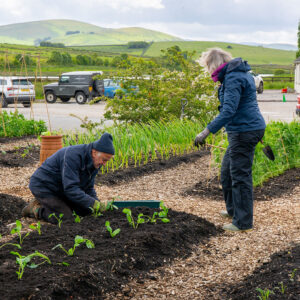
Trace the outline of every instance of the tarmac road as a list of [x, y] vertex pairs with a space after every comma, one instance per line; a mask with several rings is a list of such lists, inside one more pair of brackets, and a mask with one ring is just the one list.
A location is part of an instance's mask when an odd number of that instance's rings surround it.
[[[53, 131], [61, 128], [64, 130], [72, 130], [76, 129], [81, 130], [85, 130], [80, 127], [81, 121], [74, 117], [70, 116], [70, 114], [74, 114], [82, 118], [86, 116], [93, 122], [99, 122], [104, 114], [105, 102], [101, 102], [93, 105], [78, 105], [73, 98], [69, 102], [63, 103], [58, 100], [56, 104], [34, 103], [33, 105], [33, 109], [28, 108], [24, 108], [22, 104], [17, 104], [18, 111], [23, 114], [27, 119], [33, 116], [36, 121], [41, 119], [45, 121], [49, 128], [49, 124], [47, 112], [47, 107], [49, 112], [51, 127]], [[285, 95], [287, 102], [282, 102], [283, 95], [277, 90], [267, 90], [262, 94], [258, 94], [258, 100], [259, 106], [264, 117], [267, 123], [271, 120], [281, 120], [287, 122], [291, 121], [297, 117], [295, 113], [297, 98], [297, 94], [287, 94]], [[2, 109], [8, 111], [15, 111], [15, 104], [10, 104], [8, 108]], [[105, 125], [111, 125], [113, 121], [106, 121]]]

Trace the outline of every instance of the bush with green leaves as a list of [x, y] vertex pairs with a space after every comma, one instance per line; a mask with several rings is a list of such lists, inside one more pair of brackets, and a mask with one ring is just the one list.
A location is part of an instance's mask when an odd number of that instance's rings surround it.
[[26, 119], [23, 114], [20, 114], [17, 110], [14, 112], [9, 112], [3, 111], [0, 114], [0, 137], [17, 137], [31, 135], [40, 135], [42, 132], [47, 130], [47, 127], [44, 121], [40, 120], [41, 121], [30, 120]]
[[[191, 59], [193, 53], [184, 53], [177, 49], [171, 49], [165, 53], [166, 58], [169, 62], [170, 69], [166, 69], [152, 61], [147, 61], [143, 59], [131, 59], [131, 66], [126, 69], [119, 72], [115, 77], [121, 80], [121, 85], [127, 92], [125, 97], [116, 97], [113, 99], [107, 99], [105, 118], [117, 121], [121, 121], [129, 123], [148, 123], [151, 121], [160, 121], [180, 118], [182, 113], [182, 107], [181, 100], [186, 99], [188, 101], [184, 111], [185, 118], [192, 120], [200, 120], [207, 122], [212, 119], [216, 115], [218, 102], [215, 93], [215, 85], [200, 66]], [[132, 89], [137, 86], [137, 89]]]

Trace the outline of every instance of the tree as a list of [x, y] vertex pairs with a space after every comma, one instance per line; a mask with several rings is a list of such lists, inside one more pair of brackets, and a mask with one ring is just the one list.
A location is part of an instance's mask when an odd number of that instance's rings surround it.
[[63, 59], [61, 53], [57, 51], [52, 51], [51, 54], [50, 59], [49, 57], [48, 63], [52, 64], [61, 65], [63, 61]]
[[72, 58], [70, 54], [68, 53], [63, 53], [62, 56], [62, 64], [65, 65], [71, 65], [72, 63]]
[[298, 51], [296, 53], [296, 58], [300, 57], [300, 21], [299, 19], [298, 26], [298, 32], [297, 37], [298, 35]]

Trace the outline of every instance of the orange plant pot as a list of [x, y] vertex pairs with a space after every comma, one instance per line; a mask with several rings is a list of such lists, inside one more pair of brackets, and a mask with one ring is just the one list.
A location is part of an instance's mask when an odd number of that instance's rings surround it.
[[41, 140], [40, 157], [40, 165], [49, 157], [63, 147], [62, 135], [57, 135], [53, 136], [41, 136]]

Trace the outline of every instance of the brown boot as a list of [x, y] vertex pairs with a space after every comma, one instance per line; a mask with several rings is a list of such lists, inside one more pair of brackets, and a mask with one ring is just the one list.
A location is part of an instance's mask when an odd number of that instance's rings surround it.
[[40, 207], [40, 203], [36, 200], [34, 199], [29, 202], [29, 204], [22, 209], [22, 217], [25, 217], [38, 219], [38, 212]]

